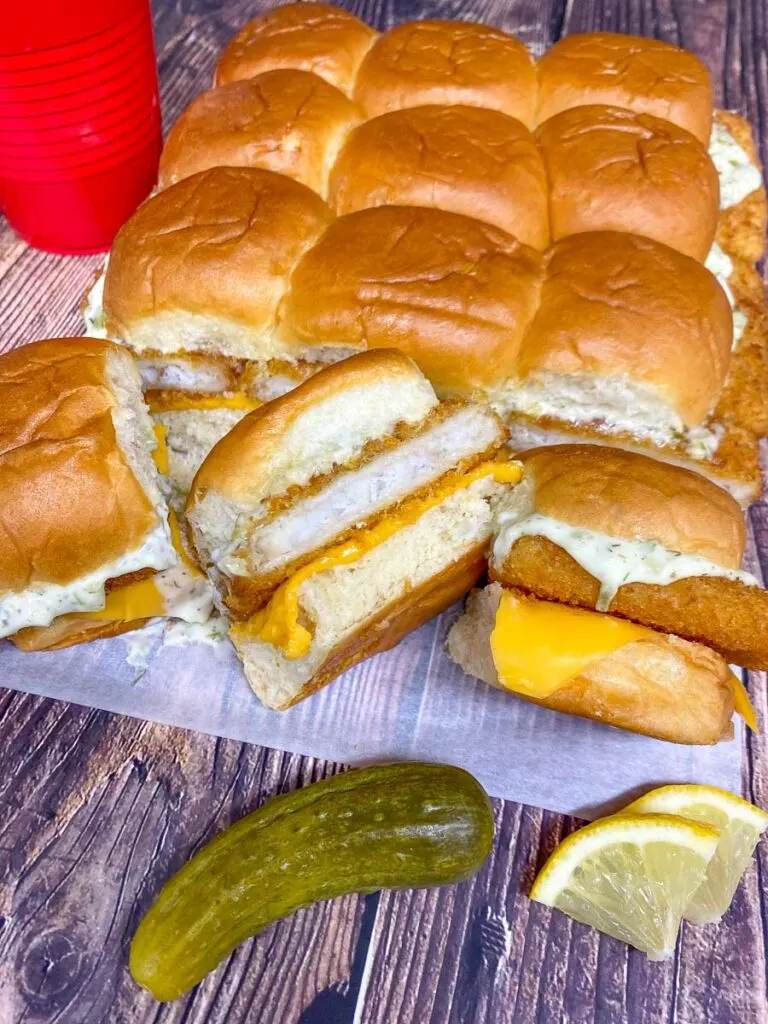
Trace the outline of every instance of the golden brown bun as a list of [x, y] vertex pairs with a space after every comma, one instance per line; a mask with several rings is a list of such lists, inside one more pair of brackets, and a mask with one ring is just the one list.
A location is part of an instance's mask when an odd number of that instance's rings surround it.
[[175, 123], [166, 141], [160, 161], [159, 186], [163, 188], [191, 175], [216, 166], [258, 167], [289, 176], [326, 197], [329, 172], [347, 135], [362, 119], [362, 113], [342, 92], [310, 73], [296, 70], [274, 70], [249, 80], [235, 82], [209, 91], [197, 97]]
[[601, 32], [569, 36], [557, 43], [542, 56], [538, 64], [538, 124], [542, 123], [561, 111], [591, 103], [611, 104], [659, 117], [689, 131], [706, 146], [709, 142], [712, 119], [713, 97], [711, 78], [706, 66], [695, 56], [670, 44], [651, 39], [619, 34]]
[[0, 591], [21, 592], [34, 583], [67, 584], [140, 547], [149, 532], [160, 524], [154, 508], [118, 443], [111, 413], [119, 405], [109, 378], [110, 367], [133, 373], [131, 356], [118, 345], [89, 338], [65, 338], [37, 342], [12, 351], [0, 357], [0, 490], [3, 500], [0, 522]]
[[360, 63], [378, 35], [373, 29], [343, 9], [322, 3], [293, 3], [278, 7], [251, 21], [231, 40], [222, 53], [215, 70], [214, 84], [218, 85], [253, 77], [265, 71], [282, 68], [294, 68], [312, 72], [350, 96]]
[[734, 323], [727, 297], [712, 274], [696, 261], [664, 245], [636, 235], [608, 231], [578, 234], [557, 242], [549, 249], [547, 272], [539, 308], [520, 353], [516, 370], [522, 379], [536, 372], [614, 376], [624, 374], [656, 391], [689, 426], [700, 423], [714, 407], [727, 375]]
[[528, 451], [519, 457], [524, 466], [526, 479], [532, 481], [534, 511], [571, 525], [631, 540], [655, 540], [669, 549], [699, 556], [727, 568], [740, 568], [745, 546], [745, 523], [739, 506], [725, 491], [696, 473], [667, 464], [645, 456], [613, 448], [587, 445], [560, 445]]
[[26, 652], [58, 650], [90, 641], [109, 638], [142, 628], [151, 620], [145, 619], [126, 621], [102, 621], [90, 619], [77, 613], [71, 613], [57, 617], [49, 627], [30, 627], [22, 629], [9, 639], [20, 649]]
[[608, 230], [629, 232], [652, 238], [696, 259], [704, 261], [714, 240], [719, 210], [719, 185], [717, 173], [704, 145], [690, 133], [662, 119], [613, 106], [591, 105], [567, 109], [539, 126], [535, 136], [547, 169], [552, 239], [587, 231]]
[[[176, 332], [166, 318], [162, 347], [167, 351], [187, 350], [192, 346], [184, 316], [195, 315], [240, 328], [246, 336], [244, 344], [255, 358], [278, 354], [263, 350], [274, 328], [278, 303], [302, 254], [311, 247], [331, 218], [330, 210], [314, 192], [287, 177], [262, 169], [217, 167], [186, 179], [147, 200], [121, 229], [114, 242], [105, 281], [104, 307], [107, 332], [140, 349], [162, 349], [154, 327], [156, 318], [181, 314], [182, 323]], [[242, 356], [247, 352], [239, 350], [225, 355]]]
[[369, 117], [403, 108], [434, 104], [462, 104], [499, 110], [523, 122], [530, 129], [535, 123], [536, 71], [531, 55], [523, 43], [499, 30], [472, 23], [434, 20], [405, 23], [380, 36], [360, 66], [354, 96]]
[[388, 350], [363, 353], [329, 366], [288, 393], [262, 406], [246, 416], [218, 442], [200, 468], [193, 482], [187, 501], [187, 510], [192, 509], [205, 495], [208, 490], [214, 490], [221, 499], [242, 503], [253, 502], [257, 490], [265, 480], [274, 478], [276, 472], [274, 460], [284, 446], [287, 433], [308, 412], [319, 406], [326, 399], [367, 385], [387, 376], [395, 387], [412, 384], [431, 393], [431, 389], [412, 361], [398, 351]]
[[[513, 694], [557, 711], [592, 719], [634, 732], [677, 743], [692, 744], [712, 744], [733, 735], [731, 720], [734, 709], [733, 677], [724, 659], [706, 647], [664, 634], [655, 634], [625, 645], [610, 655], [594, 662], [584, 671], [544, 699], [528, 698], [521, 694]], [[467, 603], [467, 611], [448, 636], [448, 649], [451, 656], [465, 671], [503, 689], [496, 670], [490, 648], [490, 634], [495, 624], [496, 611], [502, 590], [496, 583], [481, 592], [473, 592]]]
[[340, 214], [383, 205], [426, 206], [475, 217], [507, 231], [525, 244], [543, 250], [548, 244], [547, 181], [541, 156], [528, 129], [520, 122], [497, 111], [477, 107], [433, 105], [390, 112], [360, 125], [350, 136], [331, 174], [329, 203]]
[[508, 377], [539, 298], [543, 271], [541, 255], [498, 229], [469, 218], [432, 209], [409, 207], [381, 207], [347, 215], [334, 222], [317, 245], [306, 254], [293, 276], [291, 292], [284, 305], [282, 328], [288, 344], [341, 344], [359, 348], [395, 347], [413, 358], [441, 395], [478, 393]]
[[371, 656], [393, 648], [406, 635], [441, 613], [462, 597], [478, 582], [486, 568], [486, 552], [484, 546], [480, 546], [426, 583], [413, 589], [404, 597], [386, 606], [358, 632], [333, 650], [311, 679], [293, 699], [278, 709], [283, 710], [297, 703], [326, 685], [343, 672]]

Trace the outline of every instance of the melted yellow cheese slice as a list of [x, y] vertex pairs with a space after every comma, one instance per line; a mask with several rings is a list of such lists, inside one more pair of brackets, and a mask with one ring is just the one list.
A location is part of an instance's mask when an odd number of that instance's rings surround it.
[[208, 396], [201, 396], [189, 395], [183, 392], [163, 392], [157, 397], [150, 392], [147, 396], [147, 402], [152, 412], [188, 411], [226, 409], [252, 411], [260, 407], [263, 403], [242, 393], [225, 394], [215, 394]]
[[757, 734], [759, 734], [756, 713], [746, 690], [741, 680], [732, 672], [734, 695], [734, 709], [744, 720], [748, 727]]
[[126, 585], [107, 594], [105, 607], [100, 610], [86, 613], [81, 617], [107, 621], [131, 621], [139, 619], [158, 617], [166, 614], [166, 603], [151, 577], [147, 579]]
[[257, 638], [279, 648], [287, 658], [292, 660], [306, 656], [310, 648], [312, 636], [309, 630], [299, 623], [299, 591], [303, 583], [315, 575], [339, 566], [353, 563], [403, 529], [419, 520], [425, 513], [444, 501], [452, 494], [486, 477], [491, 477], [498, 482], [513, 484], [519, 482], [522, 472], [520, 465], [513, 462], [487, 462], [466, 474], [454, 473], [444, 478], [428, 497], [404, 502], [397, 510], [376, 525], [357, 534], [347, 542], [334, 546], [300, 569], [276, 590], [267, 606], [245, 623], [233, 626], [229, 632], [237, 639]]
[[548, 602], [526, 600], [509, 591], [503, 591], [496, 616], [495, 625], [490, 638], [491, 650], [501, 685], [514, 692], [538, 699], [546, 698], [582, 672], [594, 661], [606, 657], [627, 644], [654, 635], [651, 629], [605, 614]]
[[167, 440], [167, 430], [165, 426], [161, 424], [154, 424], [153, 429], [157, 444], [152, 456], [159, 473], [167, 476], [169, 471]]

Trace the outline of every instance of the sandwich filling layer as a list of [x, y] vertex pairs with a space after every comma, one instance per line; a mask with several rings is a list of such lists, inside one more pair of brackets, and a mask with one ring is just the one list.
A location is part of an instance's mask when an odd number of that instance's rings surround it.
[[404, 529], [415, 524], [424, 516], [459, 492], [467, 490], [482, 481], [510, 484], [518, 482], [521, 476], [521, 469], [517, 463], [487, 462], [464, 474], [448, 474], [428, 497], [405, 502], [395, 512], [376, 525], [355, 535], [350, 541], [329, 549], [298, 571], [277, 589], [265, 608], [261, 609], [246, 623], [232, 627], [232, 635], [236, 640], [257, 639], [279, 648], [289, 661], [307, 656], [312, 643], [312, 632], [300, 620], [300, 595], [302, 587], [315, 576], [340, 567], [352, 565]]
[[519, 519], [519, 510], [510, 509], [499, 511], [499, 531], [493, 547], [493, 564], [502, 567], [517, 540], [525, 536], [537, 536], [546, 538], [566, 551], [580, 566], [601, 583], [596, 610], [607, 611], [621, 586], [633, 583], [641, 583], [665, 586], [684, 578], [707, 576], [721, 577], [757, 587], [758, 581], [751, 574], [721, 566], [702, 557], [671, 550], [654, 540], [632, 540], [574, 526], [536, 512]]
[[543, 371], [512, 385], [490, 398], [492, 406], [502, 416], [524, 415], [539, 419], [550, 418], [574, 425], [593, 427], [607, 434], [628, 434], [640, 441], [646, 441], [659, 446], [681, 447], [690, 457], [703, 460], [712, 457], [720, 442], [717, 430], [706, 426], [687, 428], [681, 419], [653, 388], [619, 377], [609, 378], [586, 374], [561, 374]]
[[717, 242], [714, 242], [706, 259], [705, 266], [717, 279], [727, 297], [732, 309], [733, 319], [733, 338], [732, 349], [736, 350], [747, 325], [747, 315], [737, 306], [734, 294], [730, 286], [730, 279], [734, 271], [733, 261]]
[[487, 452], [499, 443], [498, 422], [479, 407], [465, 406], [432, 425], [424, 432], [383, 453], [351, 472], [344, 472], [332, 477], [322, 489], [299, 500], [288, 509], [252, 531], [248, 540], [248, 561], [251, 571], [269, 572], [329, 543], [336, 537], [438, 480], [455, 467], [481, 452]]
[[6, 637], [27, 626], [48, 626], [57, 617], [66, 613], [99, 611], [106, 607], [105, 588], [107, 581], [146, 569], [165, 570], [175, 564], [178, 557], [172, 544], [167, 524], [163, 523], [152, 531], [141, 546], [93, 572], [79, 578], [66, 585], [43, 583], [29, 586], [21, 593], [7, 593], [0, 596], [0, 637]]
[[714, 122], [709, 147], [709, 154], [717, 170], [720, 183], [720, 209], [727, 209], [739, 203], [762, 185], [762, 176], [759, 169], [751, 161], [748, 155], [728, 130], [721, 124]]

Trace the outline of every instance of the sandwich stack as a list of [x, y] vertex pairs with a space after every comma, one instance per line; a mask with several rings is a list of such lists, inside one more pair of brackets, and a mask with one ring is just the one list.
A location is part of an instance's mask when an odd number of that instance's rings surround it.
[[408, 23], [381, 34], [337, 7], [303, 2], [280, 7], [248, 24], [222, 52], [211, 90], [198, 97], [172, 127], [163, 152], [158, 189], [122, 229], [85, 309], [89, 335], [119, 343], [134, 355], [160, 443], [159, 462], [180, 556], [205, 573], [253, 689], [268, 706], [287, 707], [445, 608], [491, 572], [451, 634], [450, 653], [469, 673], [543, 704], [677, 742], [712, 743], [730, 734], [733, 709], [752, 719], [749, 702], [727, 664], [767, 667], [768, 597], [742, 570], [745, 507], [762, 493], [757, 439], [768, 431], [768, 330], [759, 273], [767, 200], [748, 124], [738, 115], [714, 110], [710, 76], [696, 57], [665, 43], [605, 33], [565, 38], [536, 62], [518, 40], [486, 26], [444, 21]]

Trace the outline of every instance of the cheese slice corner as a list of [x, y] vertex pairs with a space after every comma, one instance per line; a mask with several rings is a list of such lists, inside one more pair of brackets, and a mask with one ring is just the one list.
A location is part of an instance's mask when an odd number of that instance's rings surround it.
[[504, 589], [497, 611], [495, 625], [490, 638], [491, 648], [500, 683], [506, 689], [537, 699], [545, 699], [584, 671], [591, 663], [608, 656], [627, 644], [647, 637], [654, 632], [649, 628], [609, 615], [555, 603], [524, 598]]

